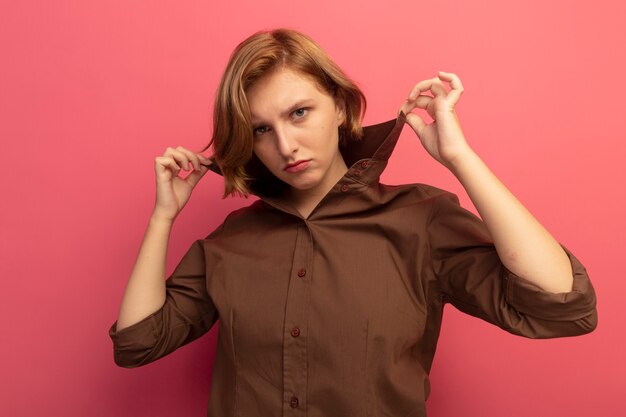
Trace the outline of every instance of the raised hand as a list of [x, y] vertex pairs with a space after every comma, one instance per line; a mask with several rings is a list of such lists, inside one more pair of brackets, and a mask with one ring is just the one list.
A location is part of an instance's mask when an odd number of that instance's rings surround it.
[[[207, 157], [199, 153], [195, 153], [179, 145], [176, 149], [168, 147], [163, 155], [155, 158], [156, 190], [156, 201], [153, 215], [163, 219], [173, 221], [186, 204], [189, 199], [193, 189], [208, 170], [208, 166], [212, 163]], [[194, 170], [183, 179], [179, 174], [181, 169], [187, 171]]]
[[[415, 132], [428, 153], [445, 166], [450, 167], [458, 157], [471, 150], [466, 141], [455, 111], [455, 107], [463, 91], [462, 83], [456, 74], [439, 71], [438, 77], [421, 81], [416, 84], [411, 91], [406, 101], [400, 108], [407, 116], [406, 121]], [[410, 112], [416, 108], [425, 109], [434, 120], [428, 125], [419, 115]], [[448, 92], [443, 81], [449, 82], [451, 88]], [[432, 92], [432, 96], [421, 94], [428, 91]]]

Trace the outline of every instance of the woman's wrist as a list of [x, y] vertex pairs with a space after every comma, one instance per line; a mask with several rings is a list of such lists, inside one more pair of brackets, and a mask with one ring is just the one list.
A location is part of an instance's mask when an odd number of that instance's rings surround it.
[[469, 145], [464, 145], [460, 151], [455, 152], [454, 156], [447, 158], [444, 162], [444, 164], [457, 178], [465, 172], [471, 165], [475, 165], [477, 161], [481, 161], [479, 157]]
[[162, 213], [157, 210], [154, 210], [150, 218], [149, 223], [150, 225], [159, 226], [163, 226], [172, 227], [176, 217], [172, 218]]

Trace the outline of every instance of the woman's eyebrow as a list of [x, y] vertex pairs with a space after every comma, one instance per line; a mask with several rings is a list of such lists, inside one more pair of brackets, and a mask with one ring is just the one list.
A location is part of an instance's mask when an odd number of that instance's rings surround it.
[[314, 100], [310, 99], [300, 99], [287, 110], [282, 113], [281, 116], [286, 116], [293, 112], [295, 110], [305, 105], [310, 104]]
[[[287, 116], [295, 110], [303, 106], [311, 104], [315, 100], [308, 98], [303, 98], [305, 99], [300, 99], [298, 100], [286, 110], [282, 112], [281, 113], [282, 118], [283, 117]], [[252, 120], [254, 124], [263, 123], [262, 121], [253, 114], [252, 115]]]

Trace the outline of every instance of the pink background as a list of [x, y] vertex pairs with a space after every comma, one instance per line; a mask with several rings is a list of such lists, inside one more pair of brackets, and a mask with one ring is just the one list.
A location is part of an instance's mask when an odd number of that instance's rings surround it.
[[[468, 140], [498, 176], [560, 241], [570, 248], [586, 264], [598, 296], [599, 326], [593, 333], [573, 338], [534, 340], [517, 337], [447, 306], [432, 376], [433, 392], [427, 404], [430, 416], [612, 416], [622, 412], [625, 383], [623, 295], [626, 289], [621, 263], [624, 258], [626, 123], [624, 112], [626, 60], [626, 7], [624, 1], [433, 1], [397, 0], [390, 3], [334, 0], [257, 2], [235, 1], [69, 1], [3, 2], [0, 18], [0, 137], [2, 141], [0, 303], [2, 323], [0, 409], [1, 416], [203, 416], [206, 412], [218, 326], [197, 341], [146, 367], [130, 370], [115, 367], [107, 330], [114, 320], [154, 202], [154, 158], [168, 147], [181, 145], [198, 151], [209, 141], [213, 94], [232, 48], [255, 30], [287, 25], [312, 35], [363, 88], [369, 101], [366, 125], [390, 120], [415, 82], [435, 76], [438, 69], [459, 74], [466, 89], [457, 109]], [[206, 236], [232, 210], [253, 200], [221, 199], [222, 177], [208, 173], [176, 223], [170, 242], [168, 266], [170, 272], [193, 240]], [[468, 198], [451, 174], [428, 157], [407, 125], [382, 180], [387, 183], [426, 182], [458, 193], [469, 208]]]

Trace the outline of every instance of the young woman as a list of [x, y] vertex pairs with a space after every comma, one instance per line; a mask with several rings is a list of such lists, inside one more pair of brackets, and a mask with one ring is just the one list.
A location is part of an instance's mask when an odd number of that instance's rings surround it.
[[[445, 302], [516, 335], [533, 338], [567, 337], [589, 333], [598, 325], [594, 290], [582, 264], [554, 239], [490, 171], [466, 141], [454, 109], [464, 89], [457, 74], [444, 72], [414, 85], [395, 119], [372, 126], [360, 126], [366, 102], [362, 92], [310, 38], [296, 31], [282, 29], [254, 34], [235, 49], [224, 74], [216, 97], [212, 157], [180, 147], [167, 149], [155, 162], [157, 193], [155, 207], [116, 321], [109, 330], [117, 365], [130, 368], [150, 363], [205, 334], [219, 318], [219, 335], [208, 416], [423, 416], [430, 389], [429, 378]], [[168, 238], [175, 219], [208, 169], [224, 176], [226, 194], [257, 195], [257, 202], [229, 214], [223, 223], [207, 236], [194, 242], [167, 281], [164, 273]], [[457, 177], [478, 209], [482, 220], [460, 207], [454, 194], [423, 184], [386, 185], [378, 182], [405, 123], [410, 125], [428, 153]], [[424, 108], [434, 120], [429, 125], [411, 110]], [[183, 179], [180, 171], [193, 171]]]

